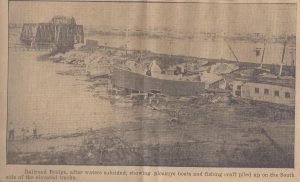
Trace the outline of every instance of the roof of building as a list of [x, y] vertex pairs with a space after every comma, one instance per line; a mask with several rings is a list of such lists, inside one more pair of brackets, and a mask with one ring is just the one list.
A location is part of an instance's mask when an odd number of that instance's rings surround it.
[[249, 82], [250, 83], [256, 83], [267, 84], [280, 86], [285, 87], [295, 88], [295, 79], [289, 78], [283, 79], [285, 78], [259, 78], [246, 80], [237, 78], [236, 80], [239, 81], [241, 81], [245, 83]]

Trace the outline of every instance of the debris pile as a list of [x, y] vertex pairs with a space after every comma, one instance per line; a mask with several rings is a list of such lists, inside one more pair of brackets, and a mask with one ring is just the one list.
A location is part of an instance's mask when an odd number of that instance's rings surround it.
[[116, 136], [102, 136], [102, 137], [95, 135], [89, 135], [83, 142], [79, 152], [81, 157], [84, 162], [84, 163], [91, 164], [118, 164], [122, 163], [127, 164], [133, 163], [130, 161], [135, 161], [135, 162], [143, 160], [142, 159], [142, 155], [141, 157], [138, 151], [138, 148], [129, 144], [122, 139]]
[[219, 74], [227, 74], [239, 69], [239, 67], [238, 66], [234, 64], [222, 63], [217, 63], [213, 65], [212, 65], [210, 69], [211, 74], [212, 73]]
[[53, 56], [51, 56], [48, 58], [54, 62], [58, 63], [73, 64], [80, 65], [84, 65], [84, 61], [87, 56], [87, 53], [79, 51], [73, 50], [66, 52], [65, 54], [59, 53]]

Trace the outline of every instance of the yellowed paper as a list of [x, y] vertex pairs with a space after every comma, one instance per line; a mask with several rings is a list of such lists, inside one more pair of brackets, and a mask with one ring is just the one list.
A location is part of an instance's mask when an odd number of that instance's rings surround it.
[[291, 1], [171, 1], [89, 1], [11, 0], [1, 2], [1, 67], [1, 113], [0, 181], [197, 181], [299, 181], [299, 146], [297, 100], [297, 85], [299, 74], [297, 70], [296, 47], [298, 27], [297, 2]]

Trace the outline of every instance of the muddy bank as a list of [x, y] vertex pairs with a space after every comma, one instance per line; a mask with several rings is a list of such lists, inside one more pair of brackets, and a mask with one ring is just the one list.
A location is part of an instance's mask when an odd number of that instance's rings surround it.
[[[289, 167], [293, 166], [292, 157], [292, 153], [282, 153], [282, 151], [290, 150], [290, 148], [276, 148], [269, 143], [262, 131], [256, 128], [248, 129], [244, 129], [242, 133], [238, 127], [228, 126], [219, 126], [214, 123], [189, 123], [190, 127], [178, 123], [172, 124], [158, 121], [154, 122], [149, 121], [145, 124], [137, 123], [127, 123], [119, 127], [113, 128], [107, 128], [95, 131], [91, 130], [82, 135], [72, 136], [72, 140], [67, 141], [63, 136], [46, 140], [42, 139], [38, 139], [32, 142], [32, 147], [41, 140], [48, 143], [48, 148], [43, 151], [37, 152], [26, 152], [10, 151], [8, 154], [8, 163], [29, 164], [74, 164], [97, 165], [136, 165], [159, 166], [216, 166], [220, 167], [224, 166], [239, 167], [274, 167], [279, 166]], [[224, 135], [224, 129], [235, 132], [235, 135]], [[58, 145], [64, 142], [64, 147], [59, 149]], [[216, 133], [212, 132], [220, 132], [219, 137], [215, 138]], [[51, 141], [55, 142], [56, 145], [51, 146]], [[209, 130], [210, 134], [204, 130]], [[12, 150], [14, 146], [10, 144]]]

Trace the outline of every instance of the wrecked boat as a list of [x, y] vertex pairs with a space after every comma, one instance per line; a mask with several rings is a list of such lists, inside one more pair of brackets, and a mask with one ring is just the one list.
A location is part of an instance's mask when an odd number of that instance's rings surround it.
[[113, 67], [111, 80], [112, 86], [127, 89], [129, 89], [141, 92], [151, 93], [161, 93], [166, 95], [175, 96], [188, 96], [197, 95], [205, 90], [205, 83], [200, 81], [195, 81], [174, 79], [174, 76], [168, 75], [162, 75], [165, 76], [161, 78], [149, 76], [138, 72], [134, 72], [125, 68], [117, 67]]
[[92, 65], [88, 65], [86, 69], [87, 74], [92, 77], [97, 77], [101, 76], [110, 75], [111, 71], [111, 65], [109, 64], [101, 65], [103, 64], [94, 64]]

